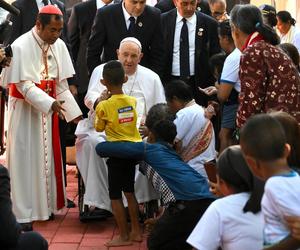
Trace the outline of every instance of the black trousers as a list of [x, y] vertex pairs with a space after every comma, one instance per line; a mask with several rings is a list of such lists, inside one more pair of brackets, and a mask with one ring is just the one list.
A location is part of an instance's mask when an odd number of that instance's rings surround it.
[[21, 233], [20, 235], [16, 246], [12, 248], [3, 248], [0, 246], [1, 249], [12, 250], [47, 250], [48, 248], [48, 243], [39, 233], [35, 232], [24, 232], [26, 233]]
[[183, 250], [192, 249], [192, 246], [186, 243], [188, 237], [208, 207], [215, 199], [200, 199], [202, 200], [184, 201], [178, 201], [174, 204], [170, 204], [160, 219], [158, 220], [149, 236], [147, 243], [149, 250]]
[[108, 178], [109, 196], [111, 200], [122, 199], [122, 191], [128, 193], [134, 193], [135, 173], [135, 167], [136, 163], [134, 160], [128, 159], [122, 159], [113, 157], [109, 157], [107, 161], [108, 173]]

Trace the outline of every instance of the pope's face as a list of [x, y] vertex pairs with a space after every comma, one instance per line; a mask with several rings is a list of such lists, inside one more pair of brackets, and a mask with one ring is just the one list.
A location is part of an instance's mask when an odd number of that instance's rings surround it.
[[63, 27], [63, 19], [61, 18], [57, 20], [56, 21], [55, 16], [51, 16], [51, 18], [50, 23], [44, 26], [41, 24], [39, 20], [38, 20], [36, 24], [37, 32], [41, 39], [45, 42], [49, 44], [54, 44], [59, 37], [60, 37]]
[[127, 12], [131, 15], [135, 17], [136, 17], [140, 16], [143, 12], [146, 4], [146, 0], [124, 0], [124, 5]]
[[133, 42], [124, 42], [117, 51], [118, 59], [122, 64], [127, 75], [131, 75], [135, 73], [137, 68], [137, 66], [140, 61], [142, 57], [142, 54], [140, 49], [137, 44], [136, 44]]
[[190, 17], [195, 13], [197, 5], [197, 1], [195, 0], [173, 0], [174, 3], [177, 8], [178, 11], [181, 16], [185, 18], [189, 18]]

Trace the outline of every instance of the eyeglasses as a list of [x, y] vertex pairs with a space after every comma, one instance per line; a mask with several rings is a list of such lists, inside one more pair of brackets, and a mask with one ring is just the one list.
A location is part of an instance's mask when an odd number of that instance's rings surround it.
[[215, 19], [216, 18], [221, 17], [227, 14], [226, 10], [225, 12], [213, 12], [212, 15]]

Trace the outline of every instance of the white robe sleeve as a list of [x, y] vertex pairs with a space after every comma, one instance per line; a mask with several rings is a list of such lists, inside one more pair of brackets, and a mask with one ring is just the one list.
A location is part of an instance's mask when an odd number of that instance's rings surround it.
[[84, 102], [87, 107], [92, 111], [94, 110], [94, 104], [97, 99], [106, 88], [105, 86], [101, 84], [100, 79], [102, 78], [103, 66], [102, 64], [94, 69], [90, 79], [87, 93], [84, 99]]
[[66, 79], [63, 79], [57, 86], [57, 100], [61, 101], [65, 101], [64, 102], [62, 105], [65, 111], [62, 111], [63, 114], [67, 122], [69, 122], [82, 115], [82, 113], [77, 103], [69, 89], [68, 84]]
[[29, 103], [31, 105], [36, 109], [45, 114], [47, 114], [51, 111], [51, 107], [55, 99], [51, 97], [46, 93], [35, 85], [33, 82], [29, 81], [26, 81], [15, 84], [17, 89], [24, 97], [25, 101]]
[[166, 103], [164, 88], [161, 81], [159, 77], [157, 77], [159, 76], [155, 77], [154, 81], [155, 89], [154, 87], [156, 103]]

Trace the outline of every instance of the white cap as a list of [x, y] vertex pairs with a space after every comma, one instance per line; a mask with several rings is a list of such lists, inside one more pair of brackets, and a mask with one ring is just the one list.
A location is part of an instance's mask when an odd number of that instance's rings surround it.
[[142, 50], [142, 46], [139, 40], [134, 37], [128, 37], [124, 38], [120, 43], [120, 47], [123, 43], [128, 42], [132, 42], [136, 44], [140, 49], [141, 50]]

